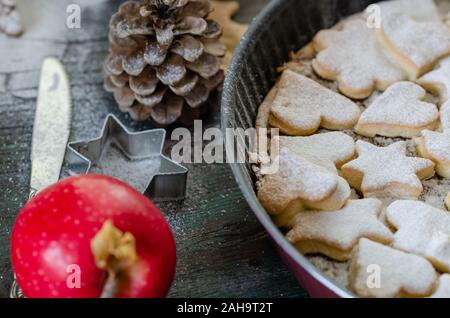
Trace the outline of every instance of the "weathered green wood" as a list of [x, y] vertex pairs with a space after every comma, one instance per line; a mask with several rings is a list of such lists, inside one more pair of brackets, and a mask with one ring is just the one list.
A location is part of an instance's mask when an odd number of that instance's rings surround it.
[[[144, 129], [147, 125], [131, 123], [126, 115], [119, 114], [111, 95], [103, 91], [101, 67], [108, 50], [107, 33], [107, 20], [121, 1], [115, 0], [18, 0], [19, 9], [25, 21], [27, 33], [20, 39], [8, 39], [0, 34], [0, 184], [1, 188], [0, 195], [0, 297], [7, 297], [12, 278], [9, 256], [9, 238], [14, 218], [27, 199], [30, 169], [29, 157], [34, 111], [40, 65], [44, 56], [51, 55], [62, 59], [71, 77], [74, 108], [71, 140], [96, 137], [107, 113], [113, 112], [135, 129]], [[279, 297], [283, 296], [300, 297], [306, 296], [279, 258], [272, 245], [245, 202], [234, 181], [228, 165], [199, 165], [189, 165], [188, 195], [185, 201], [159, 205], [167, 217], [176, 235], [178, 250], [178, 263], [176, 279], [170, 294], [173, 297]], [[70, 30], [65, 27], [66, 7], [68, 3], [79, 3], [82, 9], [82, 29]], [[268, 0], [242, 0], [242, 10], [236, 19], [246, 22], [257, 13]], [[210, 126], [219, 126], [219, 110], [217, 106], [205, 123]]]

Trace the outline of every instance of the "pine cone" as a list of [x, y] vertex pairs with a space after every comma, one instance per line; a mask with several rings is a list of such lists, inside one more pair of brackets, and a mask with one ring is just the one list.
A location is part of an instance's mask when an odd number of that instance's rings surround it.
[[0, 0], [0, 31], [8, 35], [13, 36], [18, 36], [23, 33], [23, 29], [20, 17], [16, 9], [16, 5], [14, 0]]
[[219, 40], [222, 33], [221, 27], [214, 21], [206, 18], [213, 9], [209, 0], [142, 0], [138, 1], [127, 1], [121, 5], [118, 12], [111, 17], [109, 37], [111, 45], [111, 51], [105, 62], [106, 77], [104, 86], [107, 91], [112, 92], [121, 110], [129, 113], [134, 120], [146, 120], [150, 118], [160, 125], [165, 126], [186, 118], [198, 118], [203, 112], [210, 93], [217, 89], [223, 82], [224, 74], [220, 67], [220, 58], [225, 54], [226, 48]]

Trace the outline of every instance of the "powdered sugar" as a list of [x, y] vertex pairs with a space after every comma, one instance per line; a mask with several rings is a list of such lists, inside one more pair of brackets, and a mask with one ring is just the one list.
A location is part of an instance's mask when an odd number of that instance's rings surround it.
[[426, 150], [435, 158], [439, 160], [446, 161], [450, 163], [450, 131], [446, 131], [442, 133], [438, 132], [428, 131], [423, 131], [422, 133], [425, 143]]
[[364, 20], [356, 19], [345, 23], [342, 31], [330, 30], [325, 30], [318, 33], [314, 40], [315, 47], [320, 52], [313, 62], [313, 67], [318, 74], [327, 79], [338, 80], [340, 90], [346, 95], [353, 98], [366, 98], [372, 93], [374, 89], [384, 90], [391, 84], [406, 78], [406, 74], [388, 58], [379, 45], [372, 29], [369, 28]]
[[[389, 44], [387, 48], [398, 61], [402, 65], [407, 67], [406, 63], [411, 63], [418, 73], [410, 75], [419, 76], [430, 68], [442, 57], [450, 54], [450, 31], [441, 21], [429, 22], [418, 22], [405, 15], [395, 13], [384, 16], [382, 20], [382, 30], [380, 34]], [[406, 58], [407, 62], [403, 59]]]
[[450, 57], [449, 57], [442, 60], [439, 65], [439, 68], [433, 71], [426, 74], [417, 81], [421, 85], [425, 87], [425, 88], [433, 93], [439, 94], [441, 99], [441, 103], [445, 103], [449, 99], [450, 89]]
[[338, 129], [351, 128], [356, 122], [360, 114], [358, 106], [348, 99], [299, 74], [286, 69], [281, 77], [278, 91], [271, 108], [271, 117], [269, 121], [273, 127], [278, 127], [284, 132], [288, 134], [309, 135], [313, 133], [321, 126], [330, 129]]
[[[386, 246], [362, 238], [350, 269], [351, 275], [350, 283], [351, 288], [363, 297], [374, 297], [389, 298], [405, 296], [422, 297], [430, 295], [433, 291], [437, 275], [431, 264], [427, 260], [422, 257], [402, 252]], [[377, 268], [380, 275], [380, 280], [377, 286], [373, 287], [369, 284], [371, 276]]]
[[261, 184], [258, 194], [260, 200], [269, 213], [276, 215], [282, 213], [288, 206], [292, 202], [296, 200], [306, 200], [316, 202], [326, 199], [332, 195], [336, 190], [338, 186], [338, 176], [329, 172], [323, 168], [312, 163], [286, 150], [282, 150], [279, 156], [279, 169], [278, 173], [266, 176]]
[[[373, 199], [365, 199], [363, 200], [352, 200], [348, 201], [345, 207], [337, 211], [329, 212], [319, 212], [315, 211], [300, 213], [295, 217], [294, 222], [295, 226], [286, 236], [288, 240], [293, 244], [298, 244], [303, 241], [311, 242], [316, 242], [320, 244], [324, 244], [336, 249], [347, 257], [360, 238], [364, 237], [387, 243], [391, 242], [393, 236], [389, 229], [382, 223], [378, 219], [382, 209], [382, 204], [379, 200]], [[328, 252], [320, 250], [315, 252], [323, 252], [326, 256]], [[333, 258], [334, 255], [327, 255]]]
[[308, 137], [287, 137], [283, 136], [279, 137], [279, 143], [280, 149], [288, 149], [300, 156], [324, 167], [333, 172], [337, 173], [336, 166], [340, 167], [345, 163], [352, 159], [355, 155], [355, 142], [351, 137], [341, 132], [331, 132], [327, 133], [319, 134]]
[[440, 113], [441, 125], [444, 130], [449, 129], [450, 129], [450, 101], [449, 101], [442, 105]]
[[450, 178], [450, 132], [448, 129], [442, 133], [425, 130], [422, 133], [422, 137], [415, 139], [419, 155], [425, 158], [432, 160], [436, 165], [435, 169], [437, 174], [445, 178]]
[[390, 1], [385, 1], [378, 3], [382, 14], [382, 18], [387, 15], [394, 13], [401, 13], [407, 15], [417, 21], [431, 21], [433, 22], [441, 20], [441, 16], [436, 5], [433, 0], [394, 0]]
[[446, 272], [450, 272], [450, 214], [443, 210], [437, 209], [419, 201], [396, 201], [387, 208], [387, 220], [399, 230], [395, 234], [393, 245], [396, 248], [426, 257], [441, 271]]
[[356, 127], [356, 131], [362, 135], [371, 136], [379, 135], [393, 137], [403, 137], [407, 138], [420, 134], [421, 130], [427, 127], [438, 126], [439, 114], [436, 105], [422, 101], [426, 95], [425, 90], [419, 86], [411, 82], [400, 82], [391, 86], [368, 107], [362, 114]]
[[90, 173], [106, 175], [114, 177], [128, 183], [140, 192], [144, 192], [148, 186], [152, 178], [159, 172], [160, 162], [160, 156], [139, 160], [129, 160], [113, 142], [109, 142], [105, 150], [102, 154], [102, 158], [95, 164], [91, 168]]
[[440, 178], [436, 177], [428, 180], [424, 180], [422, 183], [424, 188], [424, 190], [422, 194], [419, 199], [419, 200], [424, 202], [434, 207], [441, 209], [445, 209], [444, 204], [444, 200], [443, 200], [446, 196], [450, 189], [449, 184], [447, 180]]
[[438, 288], [435, 293], [430, 297], [432, 298], [441, 298], [439, 299], [446, 298], [450, 298], [450, 275], [448, 274], [444, 274], [443, 276], [442, 274], [439, 280]]
[[[423, 189], [419, 199], [440, 209], [444, 208], [444, 200], [450, 190], [450, 186], [448, 181], [438, 177], [435, 177], [430, 179], [422, 181]], [[329, 258], [318, 255], [309, 255], [308, 258], [314, 266], [316, 266], [326, 274], [334, 279], [343, 286], [348, 286], [348, 262], [333, 262]], [[413, 18], [418, 21], [433, 20], [427, 18], [429, 12], [426, 8], [432, 8], [435, 6], [427, 7], [433, 3], [428, 0], [395, 0], [384, 3], [380, 3], [382, 10], [382, 14], [391, 14], [384, 8], [384, 4], [389, 5], [397, 3], [398, 9], [407, 3], [408, 5], [395, 12], [401, 12]], [[313, 53], [307, 56], [301, 55], [296, 55], [293, 60], [285, 65], [285, 69], [290, 69], [307, 77], [317, 82], [335, 92], [337, 92], [337, 82], [331, 81], [327, 81], [317, 76], [312, 69], [312, 63]], [[365, 140], [380, 146], [388, 146], [400, 140], [399, 138], [389, 138], [381, 137], [365, 138], [357, 134], [352, 130], [346, 130], [344, 132], [356, 140]], [[441, 106], [441, 119], [442, 127], [450, 129], [450, 106], [447, 107]], [[356, 102], [362, 110], [375, 101], [381, 93], [376, 91], [368, 99]], [[416, 148], [413, 141], [407, 139], [407, 156], [416, 156]], [[428, 94], [425, 100], [434, 104], [438, 104], [438, 99]], [[384, 206], [396, 200], [395, 198], [386, 198]], [[260, 126], [266, 126], [268, 116], [261, 120]], [[414, 275], [414, 272], [408, 270], [414, 279], [418, 279], [422, 274]], [[340, 26], [332, 29], [341, 30], [345, 22], [340, 21]], [[360, 194], [354, 194], [352, 198], [357, 199]], [[324, 128], [318, 132], [327, 132]], [[434, 242], [443, 242], [438, 239]], [[412, 5], [411, 2], [417, 3]]]
[[[357, 183], [361, 182], [360, 189], [365, 196], [377, 195], [383, 197], [413, 197], [418, 198], [423, 189], [418, 174], [428, 169], [433, 170], [434, 164], [429, 160], [418, 158], [406, 157], [406, 144], [403, 142], [398, 142], [386, 147], [378, 147], [363, 141], [357, 141], [356, 147], [359, 157], [343, 166], [342, 171], [343, 176], [353, 185], [357, 177]], [[360, 175], [363, 180], [358, 180]]]

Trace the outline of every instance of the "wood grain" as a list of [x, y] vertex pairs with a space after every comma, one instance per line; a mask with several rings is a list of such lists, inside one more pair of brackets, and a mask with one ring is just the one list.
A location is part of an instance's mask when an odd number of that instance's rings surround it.
[[[108, 19], [122, 1], [114, 0], [21, 0], [18, 5], [27, 30], [21, 39], [10, 39], [0, 35], [0, 185], [2, 190], [0, 194], [0, 297], [7, 297], [12, 278], [9, 256], [9, 238], [15, 217], [27, 198], [30, 169], [29, 155], [40, 65], [43, 57], [51, 55], [60, 58], [66, 66], [71, 78], [74, 109], [71, 140], [96, 137], [108, 112], [114, 112], [133, 129], [138, 130], [151, 127], [147, 124], [132, 124], [127, 115], [119, 114], [112, 97], [102, 89], [102, 63], [108, 51], [107, 31]], [[278, 257], [272, 245], [245, 202], [238, 189], [227, 165], [199, 165], [189, 165], [188, 196], [185, 201], [161, 205], [176, 235], [178, 250], [178, 262], [176, 279], [170, 294], [173, 297], [302, 297], [306, 295]], [[268, 0], [241, 0], [242, 9], [236, 20], [247, 23], [263, 6]], [[65, 27], [66, 9], [68, 3], [78, 3], [82, 9], [81, 29], [71, 30]], [[219, 127], [219, 109], [217, 105], [205, 123], [209, 126]], [[165, 151], [170, 152], [170, 141]]]

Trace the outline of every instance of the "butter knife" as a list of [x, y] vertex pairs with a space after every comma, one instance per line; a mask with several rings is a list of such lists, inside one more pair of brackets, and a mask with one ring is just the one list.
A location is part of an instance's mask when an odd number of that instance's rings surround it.
[[[48, 58], [43, 61], [40, 79], [33, 132], [32, 143], [31, 158], [32, 166], [30, 186], [30, 198], [40, 191], [55, 183], [59, 180], [61, 170], [64, 160], [65, 152], [70, 133], [71, 111], [71, 102], [70, 85], [68, 77], [64, 67], [59, 60], [52, 58]], [[15, 280], [11, 290], [11, 298], [19, 298], [23, 296]]]
[[67, 74], [62, 64], [56, 58], [47, 58], [43, 63], [41, 73], [36, 111], [33, 133], [31, 157], [32, 164], [31, 181], [31, 188], [33, 192], [38, 192], [57, 182], [59, 179], [70, 132], [71, 110], [71, 103], [70, 86]]

